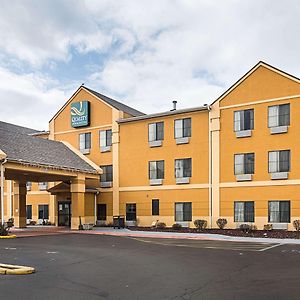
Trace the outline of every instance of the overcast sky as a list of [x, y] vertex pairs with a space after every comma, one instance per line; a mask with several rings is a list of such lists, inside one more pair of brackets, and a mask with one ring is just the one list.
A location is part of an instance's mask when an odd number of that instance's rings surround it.
[[263, 60], [296, 76], [300, 76], [300, 1], [228, 0], [181, 0], [128, 0], [124, 1], [86, 0], [42, 0], [31, 1], [0, 0], [0, 120], [40, 129], [48, 129], [48, 122], [55, 113], [82, 83], [95, 90], [147, 113], [169, 110], [173, 100], [177, 100], [179, 108], [199, 106], [205, 103], [210, 103], [234, 82], [259, 61]]

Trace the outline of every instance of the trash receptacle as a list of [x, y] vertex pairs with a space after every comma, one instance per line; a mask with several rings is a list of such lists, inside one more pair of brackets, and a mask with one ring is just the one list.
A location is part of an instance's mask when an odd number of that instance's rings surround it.
[[113, 216], [113, 227], [115, 228], [117, 227], [118, 229], [123, 228], [125, 228], [125, 217], [123, 216]]

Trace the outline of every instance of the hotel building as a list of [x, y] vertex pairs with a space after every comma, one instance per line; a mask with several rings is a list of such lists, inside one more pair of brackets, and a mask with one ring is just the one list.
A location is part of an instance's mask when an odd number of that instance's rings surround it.
[[[217, 218], [227, 218], [227, 228], [235, 228], [244, 223], [254, 224], [261, 230], [265, 224], [273, 224], [273, 228], [293, 230], [293, 219], [300, 219], [300, 168], [300, 139], [297, 132], [300, 128], [300, 120], [297, 116], [300, 111], [300, 80], [261, 61], [210, 105], [187, 109], [173, 109], [168, 112], [145, 114], [82, 85], [49, 122], [49, 132], [42, 132], [0, 122], [0, 129], [28, 136], [35, 140], [61, 141], [77, 156], [96, 170], [93, 175], [84, 175], [80, 199], [75, 197], [71, 175], [63, 177], [54, 177], [46, 182], [43, 176], [32, 177], [32, 181], [26, 180], [26, 174], [17, 178], [21, 184], [26, 184], [26, 223], [33, 221], [40, 223], [48, 221], [53, 224], [77, 229], [80, 215], [83, 223], [108, 224], [112, 222], [113, 216], [124, 215], [127, 225], [149, 226], [158, 220], [170, 226], [175, 223], [192, 227], [195, 219], [206, 219], [209, 227], [216, 227]], [[19, 194], [14, 189], [15, 181], [5, 175], [4, 192], [4, 218], [17, 217], [14, 197]], [[0, 135], [0, 150], [5, 153], [2, 148]]]

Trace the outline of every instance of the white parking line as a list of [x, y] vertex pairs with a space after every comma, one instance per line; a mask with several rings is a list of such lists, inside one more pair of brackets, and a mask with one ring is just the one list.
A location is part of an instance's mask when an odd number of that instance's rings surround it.
[[269, 250], [276, 247], [283, 245], [281, 244], [277, 244], [270, 246], [259, 250], [257, 250], [261, 252], [264, 251]]

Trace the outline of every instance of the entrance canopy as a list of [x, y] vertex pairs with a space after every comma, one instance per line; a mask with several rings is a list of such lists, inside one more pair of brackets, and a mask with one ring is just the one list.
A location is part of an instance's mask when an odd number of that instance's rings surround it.
[[[25, 225], [26, 188], [24, 184], [28, 181], [37, 182], [57, 182], [61, 181], [69, 183], [72, 196], [76, 201], [84, 201], [85, 185], [87, 180], [100, 183], [100, 175], [102, 171], [98, 166], [88, 159], [77, 150], [67, 143], [45, 139], [31, 134], [27, 132], [19, 131], [18, 126], [12, 125], [18, 128], [7, 126], [7, 123], [0, 122], [0, 156], [1, 178], [1, 186], [4, 187], [4, 179], [15, 181], [16, 187], [14, 205], [14, 213], [15, 223]], [[1, 208], [3, 208], [4, 195], [4, 189], [1, 187]], [[4, 217], [3, 209], [1, 209], [1, 219], [3, 223]], [[84, 215], [84, 211], [76, 213]], [[21, 222], [18, 218], [22, 218]]]

